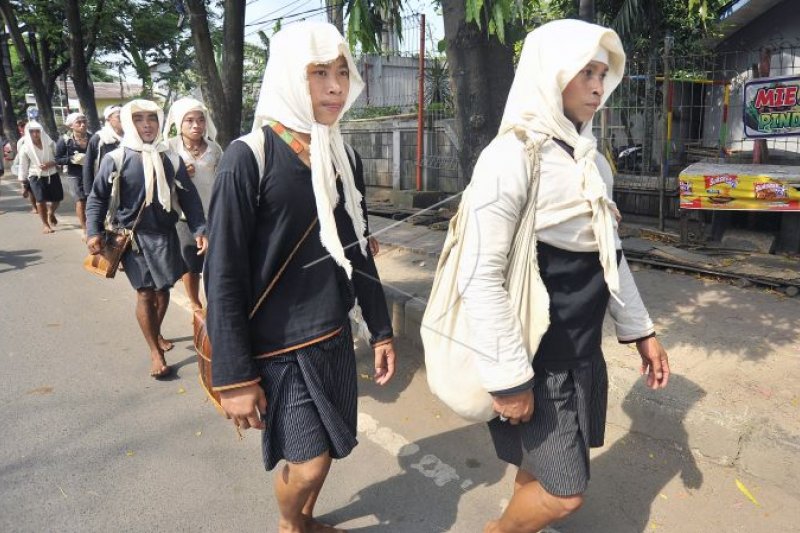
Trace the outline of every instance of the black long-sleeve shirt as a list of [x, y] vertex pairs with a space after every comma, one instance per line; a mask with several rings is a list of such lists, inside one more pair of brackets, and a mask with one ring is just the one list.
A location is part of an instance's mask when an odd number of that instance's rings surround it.
[[[120, 182], [120, 203], [116, 216], [116, 222], [119, 226], [130, 229], [134, 224], [145, 197], [144, 172], [141, 153], [124, 147], [125, 152], [119, 176]], [[206, 223], [201, 201], [198, 193], [187, 173], [183, 162], [179, 160], [177, 173], [173, 168], [169, 158], [162, 156], [165, 174], [170, 188], [177, 180], [178, 184], [175, 188], [180, 206], [186, 216], [190, 228], [195, 237], [206, 233]], [[87, 201], [86, 212], [87, 233], [88, 237], [99, 235], [104, 231], [104, 222], [110, 201], [112, 186], [108, 178], [115, 169], [115, 163], [112, 157], [105, 157], [101, 164]], [[136, 231], [161, 234], [167, 234], [173, 231], [179, 215], [174, 208], [168, 213], [155, 198], [153, 202], [144, 209]]]
[[[374, 343], [391, 338], [393, 334], [384, 294], [371, 253], [362, 256], [351, 220], [346, 212], [340, 187], [339, 203], [334, 212], [338, 234], [353, 268], [352, 283], [321, 245], [317, 223], [251, 321], [249, 312], [317, 215], [310, 170], [269, 127], [264, 126], [266, 163], [263, 179], [259, 179], [257, 164], [252, 150], [242, 142], [234, 142], [225, 151], [217, 170], [209, 213], [209, 244], [204, 275], [208, 305], [208, 330], [213, 350], [212, 367], [213, 385], [217, 390], [257, 380], [254, 357], [310, 343], [336, 331], [347, 323], [353, 293], [357, 298]], [[356, 156], [355, 183], [363, 195], [365, 190], [360, 159]], [[362, 210], [366, 218], [366, 203], [362, 202]]]
[[87, 146], [82, 173], [84, 190], [87, 195], [91, 192], [95, 177], [95, 167], [98, 161], [102, 161], [103, 156], [113, 150], [119, 147], [119, 142], [115, 143], [107, 144], [101, 142], [101, 138], [99, 133], [95, 133], [91, 137]]

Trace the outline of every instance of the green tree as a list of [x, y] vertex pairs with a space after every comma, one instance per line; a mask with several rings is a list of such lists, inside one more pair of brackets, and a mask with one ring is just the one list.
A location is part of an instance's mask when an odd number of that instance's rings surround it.
[[26, 0], [22, 2], [7, 0], [0, 0], [0, 12], [8, 30], [21, 64], [36, 100], [43, 126], [52, 137], [58, 136], [52, 103], [56, 80], [70, 67], [67, 45], [62, 37], [64, 14], [62, 6], [42, 0]]

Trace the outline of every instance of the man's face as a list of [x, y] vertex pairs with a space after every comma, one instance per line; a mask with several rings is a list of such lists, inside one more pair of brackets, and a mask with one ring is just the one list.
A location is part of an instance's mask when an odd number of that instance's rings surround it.
[[132, 114], [132, 120], [139, 136], [144, 143], [152, 143], [158, 135], [159, 131], [158, 113], [141, 111]]
[[74, 121], [70, 127], [73, 132], [77, 134], [82, 135], [86, 133], [87, 129], [87, 120], [84, 118], [79, 118]]
[[592, 60], [569, 82], [562, 93], [564, 115], [578, 127], [584, 123], [592, 119], [600, 104], [604, 93], [604, 80], [609, 69], [606, 64]]
[[196, 142], [201, 140], [204, 136], [206, 131], [206, 120], [202, 111], [190, 111], [184, 115], [181, 125], [181, 135], [184, 137]]
[[107, 120], [110, 125], [118, 135], [122, 135], [123, 133], [120, 116], [120, 112], [116, 111], [109, 116]]
[[332, 125], [338, 120], [347, 98], [350, 86], [349, 69], [345, 58], [341, 55], [337, 60], [327, 64], [312, 64], [307, 66], [307, 75], [315, 120], [319, 123], [325, 125]]

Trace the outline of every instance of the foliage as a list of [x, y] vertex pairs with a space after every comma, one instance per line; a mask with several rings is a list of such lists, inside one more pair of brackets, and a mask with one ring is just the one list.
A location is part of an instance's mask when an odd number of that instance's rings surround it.
[[402, 0], [345, 0], [345, 15], [348, 21], [346, 35], [350, 47], [354, 48], [359, 44], [365, 53], [374, 53], [379, 54], [381, 50], [381, 37], [384, 31], [395, 32], [398, 38], [402, 38], [402, 23], [401, 18]]
[[402, 109], [398, 106], [364, 106], [366, 107], [352, 108], [347, 115], [347, 120], [369, 119], [397, 115], [402, 114]]

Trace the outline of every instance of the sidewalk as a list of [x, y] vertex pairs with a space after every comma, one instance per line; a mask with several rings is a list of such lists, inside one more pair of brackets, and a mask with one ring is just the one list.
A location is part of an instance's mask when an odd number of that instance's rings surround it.
[[[634, 348], [617, 343], [610, 319], [605, 323], [603, 347], [609, 370], [610, 387], [608, 423], [672, 443], [677, 449], [688, 449], [696, 456], [766, 479], [798, 494], [797, 479], [800, 475], [800, 396], [796, 376], [800, 376], [800, 299], [787, 298], [777, 291], [760, 288], [740, 288], [713, 278], [635, 266], [631, 268], [661, 339], [670, 354], [673, 376], [669, 388], [656, 394], [646, 388], [638, 375], [639, 361]], [[396, 333], [409, 339], [421, 354], [420, 325], [445, 232], [373, 216], [368, 223], [383, 247], [376, 262], [387, 293]]]

